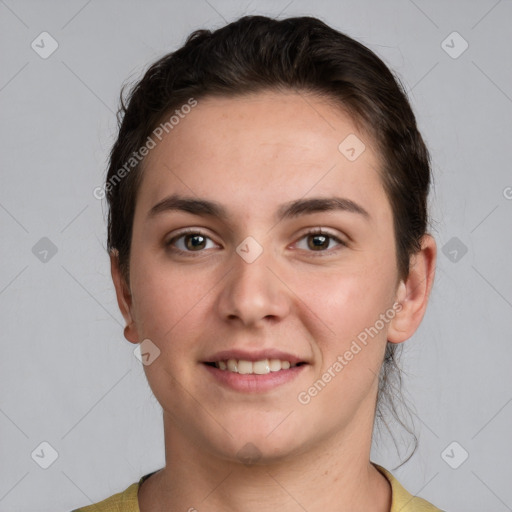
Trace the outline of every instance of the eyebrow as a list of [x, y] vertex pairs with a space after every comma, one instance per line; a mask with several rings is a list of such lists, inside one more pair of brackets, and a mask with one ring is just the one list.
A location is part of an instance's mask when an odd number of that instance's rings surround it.
[[[370, 216], [368, 212], [362, 206], [347, 198], [335, 197], [315, 197], [317, 198], [300, 199], [289, 202], [280, 206], [276, 213], [276, 217], [279, 221], [319, 212], [332, 211], [343, 211], [358, 214], [369, 220]], [[153, 219], [163, 212], [176, 211], [181, 211], [201, 216], [215, 217], [227, 222], [230, 217], [225, 207], [221, 204], [215, 201], [173, 194], [156, 203], [149, 211], [146, 220]]]

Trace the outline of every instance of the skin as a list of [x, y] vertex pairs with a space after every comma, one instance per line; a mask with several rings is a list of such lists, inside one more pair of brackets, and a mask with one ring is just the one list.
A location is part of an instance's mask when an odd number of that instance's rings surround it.
[[[157, 510], [260, 511], [389, 511], [392, 500], [389, 482], [369, 461], [379, 373], [387, 342], [400, 343], [411, 337], [423, 318], [434, 277], [436, 246], [432, 236], [424, 235], [421, 251], [411, 257], [411, 271], [405, 280], [398, 277], [392, 211], [379, 174], [379, 158], [368, 135], [361, 133], [348, 115], [320, 97], [289, 92], [264, 92], [242, 97], [204, 99], [146, 156], [143, 181], [137, 196], [130, 258], [130, 286], [122, 279], [115, 252], [111, 253], [111, 268], [119, 305], [127, 324], [124, 337], [134, 344], [149, 338], [162, 352], [152, 363], [144, 367], [151, 388], [163, 408], [166, 466], [141, 485], [138, 503], [142, 512]], [[309, 363], [293, 380], [265, 393], [246, 393], [221, 387], [201, 363], [215, 352], [234, 348], [249, 350], [276, 348], [296, 355]], [[306, 406], [298, 401], [298, 394], [313, 385], [350, 347], [352, 341], [397, 302], [402, 308]], [[297, 199], [335, 195], [350, 199], [366, 209], [370, 217], [346, 211], [318, 212], [277, 222], [273, 216], [281, 204]], [[158, 201], [173, 193], [220, 202], [230, 213], [227, 221], [186, 212], [168, 211], [148, 221], [148, 212]], [[207, 237], [198, 251], [186, 237], [175, 240], [173, 246], [190, 252], [182, 256], [165, 244], [184, 228], [195, 228]], [[351, 133], [365, 142], [366, 150], [354, 161], [349, 161], [337, 147]], [[250, 235], [264, 250], [256, 260], [249, 264], [234, 250]], [[315, 237], [304, 232], [319, 227], [347, 244], [328, 238], [319, 249], [312, 248]], [[243, 464], [238, 453], [249, 442], [257, 448], [259, 458], [255, 464]]]

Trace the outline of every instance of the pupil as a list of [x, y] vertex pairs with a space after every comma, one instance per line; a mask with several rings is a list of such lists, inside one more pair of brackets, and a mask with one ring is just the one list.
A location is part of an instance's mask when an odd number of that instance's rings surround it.
[[325, 244], [326, 240], [328, 246], [328, 237], [324, 235], [318, 234], [316, 235], [312, 235], [313, 240], [318, 239], [322, 240], [319, 243], [313, 242], [312, 248], [323, 248]]
[[198, 244], [197, 244], [193, 242], [191, 244], [189, 243], [187, 244], [187, 248], [191, 249], [196, 248], [203, 248], [200, 246], [204, 245], [204, 237], [201, 235], [190, 235], [187, 237], [187, 241], [189, 241], [189, 242], [194, 239], [202, 239], [203, 241]]

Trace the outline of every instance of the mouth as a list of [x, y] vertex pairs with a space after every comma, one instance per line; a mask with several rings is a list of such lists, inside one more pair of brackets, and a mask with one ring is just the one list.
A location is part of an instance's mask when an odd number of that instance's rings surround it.
[[230, 390], [245, 393], [269, 392], [285, 384], [290, 383], [298, 377], [310, 363], [309, 362], [291, 354], [274, 350], [269, 350], [254, 352], [250, 352], [235, 350], [230, 350], [215, 354], [203, 362], [203, 366], [213, 380], [212, 382]]
[[305, 362], [291, 362], [287, 360], [275, 359], [262, 359], [254, 361], [243, 359], [237, 359], [231, 358], [210, 362], [206, 362], [205, 364], [223, 371], [241, 374], [244, 375], [264, 375], [275, 372], [280, 372], [284, 370], [288, 370], [295, 367], [305, 365]]

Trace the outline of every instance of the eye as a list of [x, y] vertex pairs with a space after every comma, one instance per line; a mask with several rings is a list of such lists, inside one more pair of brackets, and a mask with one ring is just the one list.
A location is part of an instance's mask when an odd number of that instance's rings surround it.
[[[166, 242], [166, 246], [169, 246], [174, 252], [187, 254], [203, 252], [203, 249], [213, 248], [212, 246], [208, 247], [208, 240], [215, 246], [216, 245], [209, 236], [197, 229], [189, 228], [174, 236]], [[338, 246], [348, 246], [345, 242], [336, 236], [325, 231], [320, 228], [316, 228], [309, 231], [304, 234], [296, 245], [299, 249], [311, 252], [320, 252], [324, 253], [333, 250], [331, 242], [335, 242]], [[300, 247], [300, 243], [304, 240], [306, 241], [305, 247]]]
[[166, 246], [170, 246], [173, 251], [181, 253], [202, 252], [203, 249], [212, 247], [207, 247], [208, 240], [213, 243], [210, 237], [198, 230], [192, 229], [188, 229], [177, 234], [166, 242]]
[[344, 241], [334, 235], [327, 232], [319, 228], [306, 232], [299, 240], [306, 240], [306, 248], [302, 247], [298, 247], [301, 249], [314, 252], [327, 252], [331, 250], [331, 241], [335, 241], [339, 245], [347, 247], [347, 245]]

